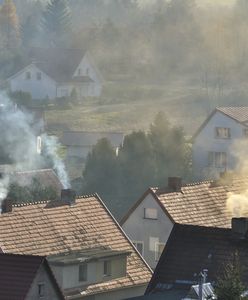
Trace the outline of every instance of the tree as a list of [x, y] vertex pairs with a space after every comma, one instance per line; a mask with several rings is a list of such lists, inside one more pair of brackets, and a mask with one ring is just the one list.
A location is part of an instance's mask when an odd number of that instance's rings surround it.
[[242, 270], [239, 262], [239, 258], [237, 253], [235, 253], [232, 258], [230, 262], [225, 266], [221, 276], [218, 278], [215, 290], [216, 295], [218, 300], [233, 300], [248, 299], [241, 296], [245, 289], [241, 279], [242, 274]]
[[103, 196], [104, 198], [109, 199], [116, 195], [118, 188], [119, 178], [119, 171], [117, 159], [116, 154], [109, 140], [105, 138], [99, 140], [92, 150], [88, 155], [83, 173], [84, 185], [84, 191], [90, 193], [96, 192]]
[[19, 35], [19, 22], [18, 17], [16, 12], [16, 8], [12, 0], [5, 0], [1, 8], [0, 9], [0, 30], [3, 41], [1, 43], [4, 49], [4, 47], [10, 48], [8, 47], [15, 47], [18, 45]]
[[180, 176], [185, 178], [190, 175], [190, 168], [191, 164], [190, 153], [190, 149], [185, 139], [183, 129], [179, 127], [171, 127], [164, 113], [160, 112], [155, 118], [155, 119], [152, 125], [151, 123], [149, 137], [152, 145], [156, 163], [156, 183], [161, 186], [164, 186], [169, 176]]
[[42, 28], [43, 29], [46, 36], [48, 35], [49, 41], [51, 45], [56, 45], [61, 42], [63, 42], [66, 35], [69, 31], [71, 27], [71, 13], [68, 4], [67, 0], [51, 0], [47, 5], [46, 10], [44, 11], [42, 20], [41, 24]]
[[127, 198], [134, 200], [146, 189], [150, 186], [154, 184], [155, 180], [155, 164], [153, 150], [152, 146], [149, 139], [145, 133], [141, 131], [137, 131], [125, 136], [124, 140], [123, 145], [120, 149], [119, 154], [119, 159], [121, 168], [122, 176], [122, 185], [123, 193], [125, 193]]

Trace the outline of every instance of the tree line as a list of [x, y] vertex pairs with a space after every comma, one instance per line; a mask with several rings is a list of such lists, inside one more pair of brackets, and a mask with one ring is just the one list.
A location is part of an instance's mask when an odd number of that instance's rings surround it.
[[157, 115], [148, 132], [140, 131], [135, 131], [125, 136], [123, 143], [120, 147], [117, 155], [109, 140], [105, 138], [98, 141], [89, 154], [87, 158], [83, 172], [82, 192], [86, 194], [96, 192], [103, 198], [107, 205], [113, 212], [116, 216], [120, 217], [128, 208], [150, 186], [155, 186], [166, 187], [168, 176], [180, 176], [186, 180], [190, 179], [191, 175], [191, 152], [190, 145], [185, 138], [183, 128], [172, 126], [165, 117], [164, 113], [160, 112]]

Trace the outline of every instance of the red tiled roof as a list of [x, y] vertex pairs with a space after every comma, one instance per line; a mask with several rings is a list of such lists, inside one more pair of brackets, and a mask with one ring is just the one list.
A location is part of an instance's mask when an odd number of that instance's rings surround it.
[[230, 227], [231, 223], [232, 213], [227, 208], [226, 204], [228, 192], [241, 192], [246, 190], [248, 186], [248, 176], [246, 177], [235, 177], [228, 181], [223, 181], [218, 183], [214, 181], [209, 181], [190, 184], [183, 186], [180, 192], [164, 192], [163, 190], [156, 188], [150, 188], [143, 196], [130, 210], [121, 222], [122, 225], [143, 200], [150, 192], [167, 215], [172, 221], [177, 223], [197, 225], [217, 227]]
[[20, 255], [6, 254], [0, 253], [0, 300], [16, 300], [25, 299], [31, 287], [37, 273], [41, 265], [44, 265], [47, 271], [51, 281], [54, 287], [57, 292], [59, 299], [63, 300], [64, 296], [60, 290], [45, 257], [26, 255]]
[[146, 292], [148, 293], [155, 288], [159, 291], [158, 284], [162, 289], [164, 284], [177, 284], [182, 283], [190, 285], [198, 282], [198, 274], [204, 269], [208, 269], [208, 281], [213, 282], [220, 276], [227, 263], [234, 259], [235, 254], [238, 254], [238, 258], [243, 270], [242, 278], [245, 285], [247, 286], [248, 278], [248, 245], [247, 240], [235, 240], [232, 236], [231, 229], [223, 228], [204, 227], [200, 226], [190, 225], [175, 224], [172, 231], [166, 246], [162, 254]]
[[138, 285], [144, 285], [148, 283], [151, 277], [151, 271], [130, 242], [120, 227], [111, 215], [98, 196], [86, 196], [76, 199], [76, 204], [71, 206], [67, 205], [54, 206], [46, 202], [25, 205], [18, 205], [14, 207], [12, 212], [0, 215], [0, 246], [3, 252], [24, 254], [47, 255], [45, 256], [61, 253], [99, 247], [106, 246], [113, 250], [129, 251], [132, 253], [127, 258], [127, 276], [102, 283], [89, 285], [86, 290], [82, 290], [82, 295], [86, 295]]

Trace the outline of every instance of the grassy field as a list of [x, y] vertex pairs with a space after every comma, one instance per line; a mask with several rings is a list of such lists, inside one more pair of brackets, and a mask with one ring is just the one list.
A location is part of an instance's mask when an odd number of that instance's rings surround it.
[[183, 82], [175, 82], [165, 86], [143, 85], [117, 84], [111, 83], [106, 86], [103, 95], [100, 99], [88, 99], [79, 106], [72, 106], [68, 109], [51, 109], [46, 111], [46, 119], [48, 126], [48, 130], [59, 134], [64, 130], [103, 131], [117, 131], [128, 132], [141, 129], [146, 131], [157, 112], [164, 111], [172, 124], [184, 127], [186, 135], [192, 135], [215, 106], [239, 105], [247, 105], [247, 97], [233, 97], [232, 95], [235, 91], [226, 90], [226, 94], [219, 99], [212, 90], [210, 98], [206, 96], [206, 92], [198, 86], [193, 86]]

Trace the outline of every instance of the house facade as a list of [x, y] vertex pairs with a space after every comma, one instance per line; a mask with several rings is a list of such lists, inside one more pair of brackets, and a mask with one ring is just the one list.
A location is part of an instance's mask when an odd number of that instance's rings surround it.
[[1, 283], [0, 296], [0, 300], [13, 300], [17, 299], [30, 300], [65, 300], [63, 293], [62, 293], [45, 257], [26, 255], [21, 255], [0, 253], [0, 279]]
[[143, 295], [152, 274], [151, 270], [97, 195], [75, 198], [75, 193], [71, 190], [62, 190], [61, 199], [57, 200], [22, 204], [12, 206], [10, 200], [6, 199], [3, 203], [0, 218], [0, 228], [6, 228], [0, 232], [0, 251], [7, 253], [13, 253], [39, 255], [46, 255], [50, 266], [54, 273], [56, 279], [67, 299], [106, 300], [120, 300], [126, 297]]
[[33, 99], [41, 100], [44, 99], [52, 99], [70, 96], [73, 90], [75, 90], [78, 97], [98, 97], [101, 95], [103, 79], [92, 58], [89, 53], [80, 50], [51, 48], [47, 49], [37, 48], [31, 48], [28, 52], [29, 61], [28, 59], [21, 69], [20, 69], [7, 79], [11, 92], [21, 91], [30, 93]]
[[[228, 192], [246, 191], [248, 177], [234, 177], [231, 179], [223, 176], [220, 180], [202, 182], [182, 185], [180, 178], [169, 178], [167, 187], [163, 188], [149, 188], [139, 200], [133, 206], [120, 222], [123, 229], [143, 256], [153, 270], [158, 262], [161, 254], [166, 245], [172, 229], [175, 223], [202, 225], [202, 226], [230, 228], [231, 224], [230, 221], [234, 213], [228, 210], [226, 205], [228, 196]], [[248, 212], [245, 213], [248, 217]]]
[[237, 165], [237, 155], [235, 150], [235, 146], [240, 141], [242, 141], [248, 138], [248, 107], [220, 107], [215, 109], [199, 129], [193, 137], [192, 154], [193, 177], [197, 180], [201, 180], [210, 179], [218, 177], [221, 172], [235, 169]]

